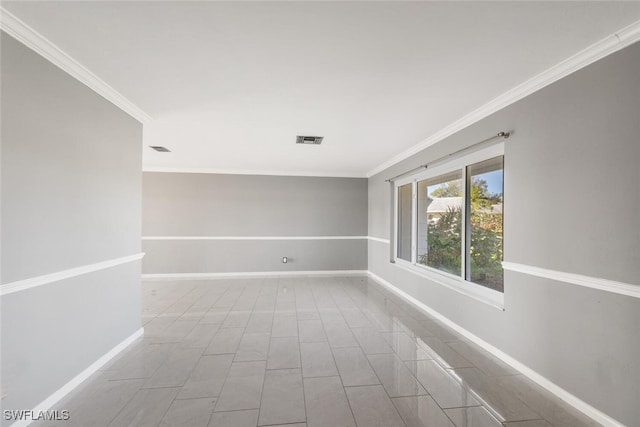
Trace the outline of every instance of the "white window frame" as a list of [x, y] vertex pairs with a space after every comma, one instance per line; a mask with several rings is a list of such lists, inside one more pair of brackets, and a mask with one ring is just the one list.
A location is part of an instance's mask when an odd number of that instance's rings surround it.
[[[439, 162], [418, 173], [394, 181], [394, 230], [393, 253], [394, 265], [477, 300], [504, 311], [504, 294], [465, 279], [467, 269], [466, 238], [467, 227], [464, 223], [461, 229], [461, 272], [459, 276], [417, 263], [417, 182], [459, 170], [462, 170], [462, 181], [464, 185], [466, 198], [467, 166], [499, 156], [504, 156], [504, 143], [499, 143], [452, 159]], [[398, 187], [412, 183], [411, 263], [398, 257], [399, 220], [398, 215]], [[466, 201], [462, 206], [462, 219], [466, 222]]]

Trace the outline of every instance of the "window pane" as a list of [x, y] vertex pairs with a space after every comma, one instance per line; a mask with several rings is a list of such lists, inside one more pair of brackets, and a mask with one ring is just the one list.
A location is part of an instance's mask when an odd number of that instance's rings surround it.
[[407, 184], [402, 186], [398, 187], [398, 216], [397, 257], [411, 262], [411, 253], [412, 213], [412, 184]]
[[503, 156], [494, 158], [472, 165], [467, 168], [469, 190], [467, 202], [470, 212], [469, 224], [470, 230], [468, 238], [469, 254], [467, 279], [483, 286], [503, 292], [503, 272], [501, 263], [503, 259]]
[[418, 182], [418, 240], [417, 245], [418, 263], [457, 275], [461, 275], [461, 257], [462, 245], [461, 234], [463, 194], [462, 171], [458, 171]]

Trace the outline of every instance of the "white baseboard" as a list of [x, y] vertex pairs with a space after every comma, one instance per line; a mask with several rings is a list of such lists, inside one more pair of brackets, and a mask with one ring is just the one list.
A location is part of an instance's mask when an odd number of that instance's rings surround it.
[[334, 276], [367, 276], [368, 270], [321, 270], [319, 271], [279, 271], [257, 272], [236, 272], [214, 273], [172, 273], [150, 274], [142, 274], [142, 280], [150, 281], [153, 280], [196, 280], [242, 278], [273, 277], [311, 277]]
[[601, 411], [590, 405], [574, 395], [560, 387], [535, 371], [497, 348], [488, 343], [417, 299], [396, 287], [389, 282], [378, 276], [370, 271], [368, 271], [367, 275], [381, 285], [426, 313], [439, 320], [473, 342], [500, 359], [538, 384], [559, 398], [602, 425], [606, 427], [625, 427], [624, 425]]
[[[34, 413], [49, 410], [58, 402], [77, 387], [84, 381], [97, 371], [109, 361], [125, 349], [137, 339], [144, 335], [144, 328], [140, 328], [135, 332], [97, 360], [40, 403], [33, 410]], [[13, 423], [10, 427], [24, 427], [30, 425], [32, 420], [21, 420]]]

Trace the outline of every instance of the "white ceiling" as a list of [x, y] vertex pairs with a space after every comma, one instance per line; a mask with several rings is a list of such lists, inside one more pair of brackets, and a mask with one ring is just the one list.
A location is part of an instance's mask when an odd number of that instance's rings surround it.
[[[392, 157], [431, 136], [473, 110], [599, 40], [640, 19], [640, 2], [228, 2], [24, 2], [2, 2], [3, 6], [154, 118], [144, 128], [144, 169], [163, 169], [344, 176], [362, 176]], [[296, 146], [295, 135], [324, 135], [322, 146]], [[172, 153], [155, 153], [148, 145], [168, 146]]]

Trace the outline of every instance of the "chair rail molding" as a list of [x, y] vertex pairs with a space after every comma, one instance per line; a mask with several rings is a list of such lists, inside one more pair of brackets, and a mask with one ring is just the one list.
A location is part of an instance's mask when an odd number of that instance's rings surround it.
[[16, 281], [0, 285], [0, 296], [6, 295], [59, 281], [97, 271], [136, 261], [140, 260], [144, 257], [145, 253], [140, 253], [132, 255], [82, 266], [60, 271], [53, 273]]
[[234, 240], [365, 240], [369, 238], [369, 236], [143, 236], [142, 241], [165, 240], [221, 240], [225, 241]]
[[505, 261], [502, 264], [504, 270], [516, 272], [549, 279], [556, 281], [590, 288], [618, 294], [638, 298], [640, 298], [640, 285], [626, 283], [600, 278], [565, 272], [536, 267], [528, 265]]

